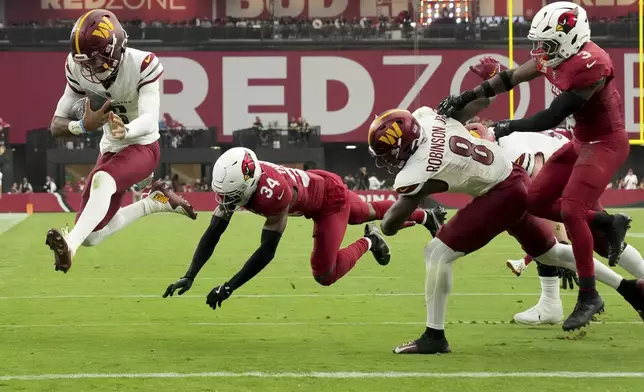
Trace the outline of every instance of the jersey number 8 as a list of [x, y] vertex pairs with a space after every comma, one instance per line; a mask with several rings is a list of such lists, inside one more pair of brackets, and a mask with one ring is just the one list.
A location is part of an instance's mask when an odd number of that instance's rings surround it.
[[494, 153], [484, 145], [477, 145], [462, 137], [458, 136], [452, 136], [449, 140], [449, 147], [452, 152], [460, 156], [466, 157], [470, 157], [475, 161], [488, 166], [494, 162]]

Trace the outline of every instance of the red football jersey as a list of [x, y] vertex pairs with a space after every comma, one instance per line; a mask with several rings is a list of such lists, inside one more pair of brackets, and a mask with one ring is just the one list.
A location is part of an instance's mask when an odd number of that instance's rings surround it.
[[[289, 215], [310, 217], [315, 215], [323, 208], [325, 191], [325, 179], [320, 175], [297, 169], [288, 168], [267, 162], [259, 161], [262, 172], [257, 188], [246, 207], [250, 211], [263, 216], [271, 216], [276, 215], [289, 207]], [[294, 200], [294, 194], [293, 189], [297, 195], [297, 200]]]
[[582, 48], [580, 52], [566, 60], [555, 69], [549, 68], [545, 70], [545, 76], [553, 85], [553, 92], [556, 96], [563, 91], [567, 91], [589, 87], [603, 78], [606, 80], [606, 84], [600, 92], [595, 93], [587, 103], [579, 110], [573, 114], [576, 123], [574, 129], [574, 137], [581, 141], [588, 142], [614, 132], [625, 132], [625, 123], [621, 97], [617, 89], [614, 77], [614, 70], [612, 61], [609, 55], [595, 43], [589, 41]]

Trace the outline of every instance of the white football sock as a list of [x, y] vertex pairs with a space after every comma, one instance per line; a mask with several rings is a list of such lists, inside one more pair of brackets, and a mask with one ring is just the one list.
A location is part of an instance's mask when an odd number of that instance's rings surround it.
[[627, 245], [620, 257], [618, 264], [636, 278], [640, 278], [644, 277], [644, 261], [639, 251], [630, 245]]
[[[572, 246], [557, 243], [547, 252], [536, 259], [540, 262], [547, 265], [552, 265], [567, 268], [576, 272], [577, 270], [572, 248]], [[597, 280], [615, 289], [618, 287], [623, 278], [607, 266], [595, 259], [594, 258], [595, 275]]]
[[555, 276], [556, 277], [539, 277], [541, 284], [541, 296], [539, 300], [538, 305], [556, 305], [561, 303], [560, 294], [560, 285], [559, 278]]
[[73, 254], [78, 248], [97, 226], [105, 217], [109, 209], [112, 195], [116, 194], [117, 187], [114, 178], [109, 174], [103, 171], [95, 173], [89, 186], [91, 187], [88, 201], [76, 224], [67, 237], [67, 243]]
[[453, 280], [453, 261], [463, 256], [464, 253], [454, 251], [437, 238], [434, 238], [425, 249], [426, 274], [425, 289], [425, 294], [427, 313], [427, 327], [444, 331], [447, 302], [448, 296], [451, 292]]
[[109, 223], [102, 229], [89, 235], [82, 245], [85, 246], [94, 246], [100, 243], [107, 238], [125, 227], [136, 220], [137, 220], [154, 212], [150, 206], [150, 202], [143, 198], [142, 200], [120, 209]]

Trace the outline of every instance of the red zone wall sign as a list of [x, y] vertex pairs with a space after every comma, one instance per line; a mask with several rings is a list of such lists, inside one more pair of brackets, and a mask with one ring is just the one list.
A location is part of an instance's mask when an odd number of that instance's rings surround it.
[[[33, 204], [33, 212], [62, 212], [77, 211], [81, 201], [81, 193], [72, 193], [60, 195], [45, 193], [34, 193], [30, 194], [5, 194], [0, 201], [0, 213], [22, 213], [26, 211], [28, 204]], [[600, 202], [606, 207], [644, 207], [644, 190], [627, 191], [623, 190], [605, 190]], [[214, 211], [217, 205], [213, 193], [209, 192], [181, 193], [198, 211]], [[471, 201], [471, 197], [463, 194], [452, 194], [445, 193], [432, 196], [433, 201], [449, 208], [461, 208]], [[367, 202], [379, 200], [397, 200], [397, 194], [393, 191], [356, 191]], [[130, 205], [132, 199], [126, 195], [122, 206]]]
[[[250, 127], [257, 115], [266, 123], [274, 121], [284, 125], [291, 116], [304, 117], [310, 124], [321, 126], [323, 142], [365, 142], [368, 128], [375, 114], [397, 107], [413, 109], [424, 105], [435, 106], [446, 96], [474, 86], [480, 81], [467, 70], [483, 56], [492, 55], [509, 65], [504, 51], [454, 50], [422, 50], [417, 57], [407, 51], [356, 50], [348, 51], [170, 52], [159, 52], [158, 56], [163, 64], [161, 112], [168, 114], [188, 127], [218, 127], [220, 140], [225, 143], [231, 140], [233, 131]], [[27, 131], [48, 126], [65, 85], [63, 65], [66, 54], [61, 52], [3, 52], [0, 64], [0, 115], [12, 125], [11, 142], [24, 143]], [[615, 68], [615, 80], [622, 95], [627, 127], [633, 138], [637, 138], [639, 116], [637, 108], [638, 86], [638, 54], [636, 49], [609, 49]], [[543, 109], [554, 99], [551, 86], [543, 77], [517, 88], [515, 96], [516, 117], [520, 118]], [[509, 103], [507, 94], [499, 97], [483, 114], [487, 119], [500, 120], [509, 116]], [[528, 50], [518, 50], [516, 57], [519, 63], [529, 60]]]

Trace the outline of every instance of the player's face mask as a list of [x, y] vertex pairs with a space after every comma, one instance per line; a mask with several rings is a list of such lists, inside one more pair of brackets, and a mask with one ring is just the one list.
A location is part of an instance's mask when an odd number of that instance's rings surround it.
[[530, 53], [534, 61], [539, 65], [539, 69], [542, 69], [544, 67], [556, 67], [563, 59], [558, 55], [559, 45], [556, 41], [533, 41], [533, 48]]
[[369, 147], [369, 152], [375, 163], [378, 168], [386, 168], [390, 174], [393, 174], [404, 167], [405, 161], [397, 159], [399, 148], [392, 149], [391, 152], [381, 155], [376, 154], [372, 147]]
[[244, 206], [248, 200], [245, 196], [245, 188], [225, 193], [215, 192], [215, 198], [220, 207], [225, 211], [223, 212], [231, 213]]

